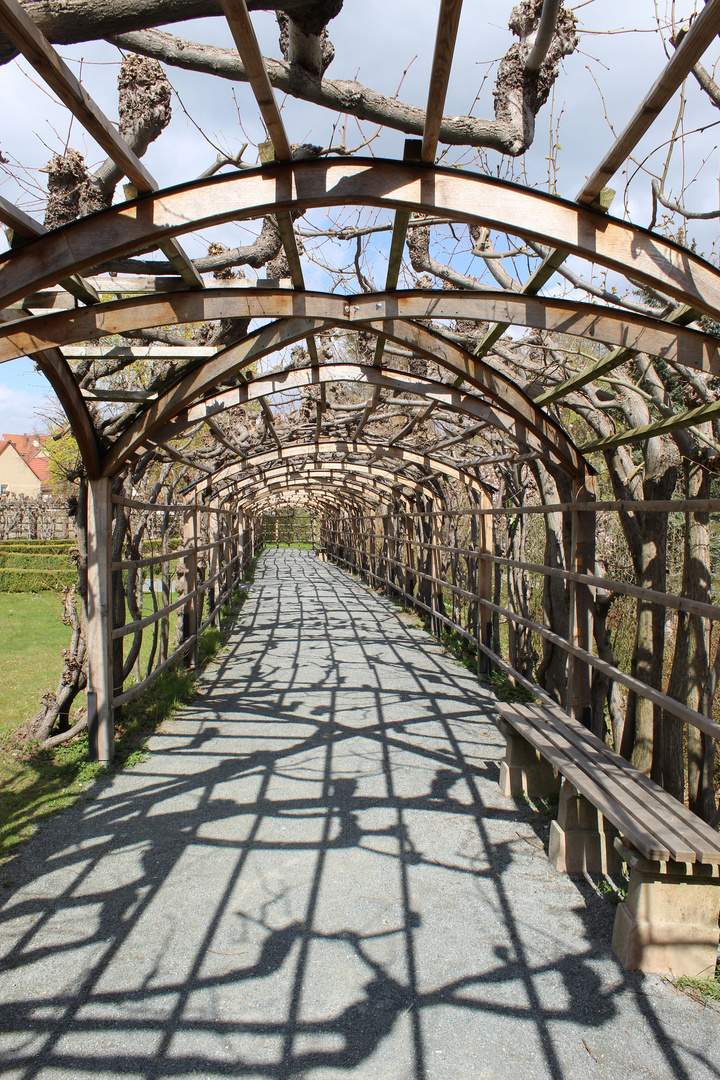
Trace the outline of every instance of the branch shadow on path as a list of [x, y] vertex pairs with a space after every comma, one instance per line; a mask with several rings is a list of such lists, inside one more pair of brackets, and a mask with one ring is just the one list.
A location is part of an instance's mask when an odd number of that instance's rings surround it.
[[393, 607], [347, 575], [302, 551], [266, 552], [229, 649], [204, 683], [203, 693], [154, 739], [150, 761], [105, 783], [35, 836], [6, 872], [14, 879], [0, 922], [0, 1077], [17, 1080], [213, 1077], [438, 1079], [462, 1077], [626, 1077], [631, 1060], [638, 1074], [692, 1080], [718, 1076], [718, 1036], [711, 1018], [658, 981], [622, 971], [608, 952], [614, 910], [591, 892], [552, 871], [532, 829], [530, 812], [499, 796], [497, 782], [502, 746], [491, 719], [493, 697], [419, 631], [402, 623]]

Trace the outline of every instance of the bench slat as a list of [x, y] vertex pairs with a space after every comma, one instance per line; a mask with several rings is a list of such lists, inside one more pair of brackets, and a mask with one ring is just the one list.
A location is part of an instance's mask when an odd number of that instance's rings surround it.
[[516, 711], [512, 712], [503, 710], [502, 716], [525, 738], [568, 780], [647, 857], [653, 860], [666, 861], [670, 859], [670, 850], [659, 843], [657, 838], [613, 799], [583, 770], [579, 764], [555, 746], [544, 731], [540, 730], [525, 716]]
[[[660, 858], [658, 841], [673, 859], [680, 862], [720, 863], [720, 837], [715, 831], [580, 724], [557, 707], [509, 705], [498, 704], [498, 710], [505, 720], [518, 727], [514, 720], [523, 717], [523, 734], [528, 737], [525, 722], [531, 725], [530, 732], [540, 728], [555, 750], [549, 749], [544, 741], [545, 755], [562, 774], [570, 777], [563, 765], [563, 754], [568, 755], [569, 747], [575, 747], [569, 757], [587, 776], [589, 772], [611, 801], [602, 812], [621, 829], [613, 815], [613, 806], [624, 809], [637, 832], [638, 827], [655, 839], [653, 843], [636, 843], [648, 858]], [[577, 788], [597, 805], [595, 798], [578, 783]], [[531, 735], [528, 740], [543, 752]], [[589, 754], [599, 759], [594, 762]]]
[[[606, 815], [615, 825], [614, 815], [617, 805], [648, 834], [655, 838], [653, 850], [668, 851], [668, 856], [679, 862], [697, 862], [697, 851], [689, 843], [688, 838], [654, 816], [648, 813], [647, 806], [637, 798], [636, 793], [623, 787], [617, 779], [623, 776], [610, 764], [610, 769], [604, 768], [601, 762], [594, 761], [589, 755], [587, 746], [575, 747], [564, 731], [558, 730], [557, 724], [551, 724], [536, 710], [522, 708], [523, 715], [533, 724], [540, 729], [561, 752], [566, 753], [597, 786], [602, 789], [611, 801], [612, 812]], [[650, 845], [646, 856], [654, 858], [662, 858], [658, 855], [650, 855]], [[597, 753], [594, 747], [589, 747], [590, 753]], [[580, 785], [577, 789], [586, 794]]]
[[706, 864], [720, 864], [720, 834], [676, 799], [584, 727], [578, 720], [565, 714], [557, 707], [538, 706], [538, 711], [544, 715], [549, 714], [561, 724], [563, 733], [577, 745], [591, 744], [614, 767], [622, 774], [617, 780], [624, 787], [630, 785], [640, 787], [648, 798], [646, 806], [663, 823], [669, 825], [695, 847], [700, 862]]

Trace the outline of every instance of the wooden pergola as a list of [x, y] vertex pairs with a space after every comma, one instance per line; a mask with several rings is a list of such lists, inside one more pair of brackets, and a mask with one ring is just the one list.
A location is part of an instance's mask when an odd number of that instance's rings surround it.
[[[577, 443], [552, 406], [640, 352], [720, 377], [718, 338], [698, 328], [701, 316], [720, 323], [720, 272], [698, 254], [660, 235], [610, 215], [608, 184], [720, 30], [720, 0], [709, 0], [611, 148], [590, 174], [574, 202], [485, 175], [435, 164], [462, 0], [441, 0], [422, 140], [407, 140], [402, 160], [350, 157], [296, 161], [244, 0], [223, 0], [224, 10], [268, 133], [260, 166], [161, 189], [15, 0], [0, 0], [0, 26], [34, 69], [125, 174], [135, 196], [52, 232], [0, 198], [0, 220], [13, 231], [14, 245], [0, 260], [0, 362], [30, 355], [58, 395], [78, 444], [88, 482], [88, 593], [86, 606], [92, 739], [98, 760], [109, 761], [113, 751], [113, 712], [180, 655], [196, 653], [198, 638], [263, 542], [262, 517], [288, 507], [304, 508], [317, 520], [317, 545], [325, 556], [424, 610], [436, 632], [447, 626], [477, 649], [479, 671], [500, 668], [550, 706], [556, 703], [494, 649], [490, 629], [494, 615], [512, 626], [524, 625], [567, 654], [566, 714], [603, 737], [593, 707], [593, 679], [602, 674], [713, 739], [720, 738], [720, 724], [597, 656], [592, 640], [596, 590], [637, 597], [665, 609], [720, 621], [720, 607], [598, 575], [595, 563], [596, 514], [667, 511], [667, 503], [600, 500], [589, 454], [701, 424], [720, 413], [720, 404], [688, 409], [606, 439]], [[542, 247], [548, 253], [520, 291], [397, 288], [408, 227], [427, 218], [497, 230]], [[243, 339], [221, 350], [198, 350], [193, 366], [156, 389], [127, 396], [81, 388], [68, 359], [107, 336], [216, 319], [253, 320]], [[394, 222], [384, 291], [349, 295], [307, 291], [293, 216], [307, 210], [360, 205], [393, 211]], [[114, 506], [168, 511], [182, 516], [187, 591], [174, 605], [139, 621], [113, 626], [110, 579], [131, 564], [111, 561], [110, 541]], [[207, 283], [183, 248], [183, 237], [200, 229], [263, 218], [273, 214], [281, 235], [291, 279], [240, 287], [232, 281]], [[169, 441], [199, 428], [226, 448], [231, 458], [219, 471], [205, 470], [171, 506], [148, 504], [112, 493], [113, 482], [148, 446], [160, 446], [184, 459]], [[495, 342], [511, 327], [532, 328], [604, 344], [612, 351], [563, 383], [523, 389], [494, 366], [489, 354]], [[653, 318], [627, 309], [540, 295], [570, 255], [672, 298], [676, 306], [667, 318]], [[491, 517], [564, 514], [571, 532], [570, 559], [566, 569], [515, 561], [491, 550]], [[569, 631], [565, 636], [492, 600], [492, 567], [515, 566], [568, 584]], [[126, 689], [113, 685], [112, 643], [154, 622], [175, 606], [185, 615], [185, 641], [149, 679]], [[494, 507], [480, 467], [502, 460], [540, 460], [567, 479], [573, 498], [560, 504]], [[470, 432], [493, 431], [502, 448], [500, 458], [474, 453], [468, 437], [418, 445], [418, 431], [429, 414], [463, 418]], [[115, 281], [113, 300], [96, 267], [159, 247], [170, 266], [160, 277]], [[249, 452], [229, 439], [217, 422], [225, 412], [257, 403], [272, 444]], [[315, 431], [280, 432], [274, 400], [304, 390], [316, 391]], [[317, 339], [336, 330], [373, 338], [372, 358], [329, 363], [318, 353]], [[364, 390], [353, 430], [343, 439], [328, 421], [328, 390], [341, 383]], [[89, 404], [129, 399], [135, 408], [110, 440], [99, 432]], [[396, 396], [416, 408], [415, 419], [390, 436], [373, 424]], [[439, 328], [456, 319], [486, 322], [490, 327], [471, 352]], [[256, 371], [257, 363], [299, 342], [307, 361]], [[398, 361], [398, 353], [430, 361], [440, 375], [417, 374]], [[720, 501], [673, 503], [671, 509], [720, 511]], [[197, 577], [197, 557], [205, 548], [213, 554], [208, 580]], [[459, 556], [467, 561], [469, 585], [460, 586], [450, 568]], [[470, 523], [472, 543], [457, 543], [459, 519]], [[448, 505], [446, 482], [462, 495], [462, 504]], [[455, 600], [469, 606], [465, 621], [455, 614]], [[202, 600], [210, 588], [212, 599], [205, 619]]]

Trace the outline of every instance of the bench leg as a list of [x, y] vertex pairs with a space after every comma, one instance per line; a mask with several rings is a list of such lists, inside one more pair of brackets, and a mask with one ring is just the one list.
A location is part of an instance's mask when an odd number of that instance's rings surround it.
[[718, 955], [718, 912], [720, 908], [720, 879], [716, 877], [686, 876], [684, 865], [669, 863], [669, 873], [632, 867], [626, 901], [618, 906], [612, 942], [612, 950], [625, 969], [709, 978], [714, 976]]
[[592, 803], [579, 793], [568, 781], [564, 780], [561, 788], [557, 821], [552, 821], [549, 842], [549, 858], [556, 870], [570, 874], [597, 873], [620, 874], [622, 862], [613, 845], [617, 832]]
[[542, 797], [560, 790], [561, 778], [532, 745], [515, 731], [510, 725], [503, 721], [499, 726], [506, 739], [506, 750], [505, 757], [500, 767], [500, 788], [503, 796], [515, 796], [523, 793], [529, 796]]

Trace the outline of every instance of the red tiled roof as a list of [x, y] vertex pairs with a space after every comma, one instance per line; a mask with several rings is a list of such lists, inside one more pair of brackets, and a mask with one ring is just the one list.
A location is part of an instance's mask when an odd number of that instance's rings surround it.
[[43, 489], [50, 486], [51, 482], [51, 475], [48, 461], [43, 457], [35, 457], [27, 461], [29, 467], [40, 480]]
[[44, 444], [47, 440], [46, 436], [4, 434], [0, 440], [0, 455], [11, 445], [39, 480], [43, 491], [49, 490], [51, 486], [51, 476], [48, 460], [43, 456], [37, 456], [42, 454]]
[[36, 455], [42, 448], [47, 439], [47, 436], [32, 435], [24, 434], [11, 434], [3, 433], [2, 438], [2, 442], [10, 442], [24, 459], [28, 460]]

